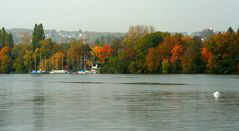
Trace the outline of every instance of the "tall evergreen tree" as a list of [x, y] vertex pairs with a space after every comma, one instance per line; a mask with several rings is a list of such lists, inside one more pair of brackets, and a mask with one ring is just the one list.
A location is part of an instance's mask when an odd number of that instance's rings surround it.
[[8, 37], [8, 41], [9, 47], [13, 48], [12, 47], [14, 46], [14, 42], [13, 37], [11, 32]]
[[3, 36], [2, 30], [0, 28], [0, 48], [4, 47], [3, 46], [2, 36]]
[[4, 26], [1, 30], [0, 28], [0, 48], [3, 48], [5, 46], [13, 47], [14, 43], [12, 34], [10, 33], [8, 33], [6, 32]]
[[37, 45], [38, 40], [37, 37], [38, 39], [37, 34], [37, 24], [35, 24], [32, 37], [32, 48], [34, 51]]
[[2, 27], [2, 38], [1, 36], [2, 42], [2, 47], [6, 46], [5, 45], [6, 33], [5, 29], [6, 28]]
[[41, 40], [45, 39], [45, 36], [43, 26], [44, 25], [40, 24], [38, 26], [39, 40]]
[[228, 27], [230, 28], [226, 31], [230, 33], [234, 33], [234, 29], [233, 31], [232, 27]]
[[239, 33], [239, 28], [238, 26], [237, 33]]
[[39, 42], [44, 39], [45, 39], [45, 36], [43, 26], [42, 24], [37, 25], [36, 23], [35, 25], [32, 38], [32, 49], [35, 50], [35, 49], [40, 47], [40, 46]]

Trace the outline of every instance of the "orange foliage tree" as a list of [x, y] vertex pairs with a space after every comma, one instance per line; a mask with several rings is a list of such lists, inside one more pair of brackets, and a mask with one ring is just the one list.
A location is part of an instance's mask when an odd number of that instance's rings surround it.
[[203, 47], [201, 51], [201, 53], [203, 61], [207, 63], [210, 58], [212, 57], [212, 53], [205, 48], [207, 47]]
[[203, 47], [201, 51], [202, 59], [207, 65], [210, 69], [213, 65], [212, 58], [212, 53], [209, 51], [208, 51], [206, 47]]
[[188, 36], [184, 36], [181, 38], [182, 42], [188, 43], [193, 42], [193, 41], [192, 37]]
[[158, 57], [157, 58], [158, 54], [157, 56], [158, 52], [158, 50], [157, 49], [159, 48], [150, 48], [148, 50], [148, 55], [147, 53], [145, 65], [146, 65], [148, 71], [151, 72], [156, 71], [160, 63], [159, 61], [160, 61]]
[[101, 47], [102, 46], [96, 46], [93, 48], [93, 52], [94, 56], [96, 56], [100, 62], [104, 62], [104, 64], [111, 55], [112, 53], [112, 48], [108, 45], [107, 44]]
[[40, 61], [39, 68], [40, 70], [45, 71], [49, 70], [50, 68], [50, 60], [48, 59], [43, 59]]
[[[167, 72], [166, 70], [170, 69], [169, 68], [169, 63], [166, 62], [169, 60], [170, 60], [172, 52], [171, 54], [171, 52], [175, 45], [180, 45], [177, 43], [181, 43], [181, 39], [180, 38], [176, 36], [172, 36], [168, 34], [167, 34], [164, 39], [164, 40], [161, 44], [154, 48], [149, 48], [146, 57], [145, 66], [146, 64], [147, 69], [149, 72], [153, 72], [158, 71], [156, 72], [160, 71], [158, 70], [161, 64], [162, 60], [164, 60], [164, 63], [168, 66], [164, 66], [168, 68], [166, 69], [165, 67], [165, 71], [162, 72]], [[173, 59], [175, 59], [174, 57]]]
[[177, 44], [176, 44], [171, 51], [172, 55], [170, 61], [172, 63], [174, 63], [176, 61], [180, 61], [181, 60], [181, 56], [184, 50], [184, 46]]

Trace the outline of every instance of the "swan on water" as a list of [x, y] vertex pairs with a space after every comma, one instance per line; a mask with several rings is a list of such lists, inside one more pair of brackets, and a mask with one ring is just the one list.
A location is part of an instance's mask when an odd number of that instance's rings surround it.
[[218, 91], [215, 91], [213, 94], [214, 97], [217, 98], [222, 94]]

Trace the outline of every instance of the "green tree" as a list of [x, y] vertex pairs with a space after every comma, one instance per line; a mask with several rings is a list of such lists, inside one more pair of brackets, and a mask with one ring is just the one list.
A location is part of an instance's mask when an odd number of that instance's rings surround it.
[[33, 51], [29, 51], [31, 50], [27, 51], [26, 52], [23, 58], [24, 58], [24, 65], [25, 65], [27, 70], [29, 71], [27, 72], [31, 72], [33, 68], [35, 57]]
[[36, 23], [35, 25], [32, 37], [32, 48], [33, 52], [36, 48], [40, 48], [40, 42], [39, 44], [40, 41], [45, 39], [45, 36], [43, 26], [42, 24], [37, 25]]
[[154, 32], [156, 33], [152, 33], [144, 35], [142, 38], [141, 37], [138, 43], [137, 41], [136, 45], [135, 50], [136, 48], [135, 60], [131, 61], [129, 65], [129, 71], [132, 73], [146, 73], [147, 71], [146, 64], [145, 66], [146, 57], [149, 48], [158, 46], [163, 40], [164, 33], [160, 32]]
[[116, 56], [111, 56], [109, 59], [109, 60], [108, 64], [104, 65], [103, 64], [101, 70], [100, 68], [101, 73], [123, 73], [121, 71], [123, 70], [121, 68], [123, 67], [122, 64], [121, 64]]
[[230, 33], [234, 33], [234, 29], [233, 31], [232, 27], [228, 27], [230, 28], [226, 31]]
[[4, 27], [2, 27], [2, 29], [0, 31], [0, 48], [4, 47], [5, 46], [11, 47], [11, 49], [14, 45], [14, 43], [12, 33], [8, 33], [6, 32]]
[[14, 46], [14, 42], [12, 34], [13, 33], [9, 33], [8, 38], [8, 46], [12, 48]]
[[[146, 35], [152, 33], [155, 31], [153, 26], [150, 26], [138, 25], [136, 26], [130, 26], [127, 34], [123, 41], [123, 48], [118, 52], [119, 60], [123, 62], [127, 68], [126, 72], [133, 73], [140, 73], [144, 72], [144, 68], [145, 54], [147, 53], [143, 53], [148, 49], [144, 49], [144, 46], [148, 44], [145, 43], [150, 36], [146, 37], [145, 40], [140, 40]], [[142, 49], [144, 50], [142, 52]]]
[[169, 73], [170, 73], [170, 65], [171, 67], [170, 62], [168, 58], [166, 58], [162, 60], [162, 73], [166, 74]]
[[119, 50], [123, 47], [123, 43], [122, 39], [118, 38], [114, 38], [116, 39], [113, 39], [111, 47], [112, 47], [112, 54], [113, 56], [117, 56]]
[[28, 72], [27, 68], [24, 63], [24, 56], [27, 50], [31, 50], [30, 44], [17, 44], [19, 45], [14, 45], [13, 49], [12, 47], [13, 63], [13, 68], [15, 73], [26, 73]]
[[1, 40], [2, 44], [1, 42], [1, 47], [4, 47], [6, 43], [5, 44], [6, 40], [6, 34], [7, 34], [4, 27], [2, 27], [1, 34]]
[[47, 39], [42, 40], [38, 43], [40, 43], [40, 48], [41, 46], [40, 50], [40, 54], [43, 59], [46, 59], [47, 57], [47, 59], [51, 57], [56, 51], [57, 53], [55, 46], [56, 48], [56, 43], [55, 43], [49, 38]]
[[2, 48], [4, 43], [3, 40], [3, 33], [1, 29], [0, 30], [0, 48]]

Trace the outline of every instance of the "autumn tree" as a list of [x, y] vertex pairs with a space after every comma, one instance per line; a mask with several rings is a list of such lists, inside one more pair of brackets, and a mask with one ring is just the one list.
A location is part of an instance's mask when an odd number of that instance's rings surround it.
[[74, 40], [73, 40], [69, 43], [69, 47], [67, 51], [67, 64], [71, 70], [76, 71], [80, 69], [87, 68], [91, 65], [91, 56], [92, 58], [91, 47], [83, 40], [78, 40], [80, 41]]
[[63, 61], [64, 57], [64, 53], [62, 52], [57, 52], [51, 56], [51, 63], [52, 69], [57, 70], [63, 70], [64, 66], [63, 63], [64, 65]]
[[[130, 26], [129, 30], [123, 38], [118, 38], [114, 39], [103, 36], [96, 45], [89, 45], [86, 40], [71, 40], [67, 43], [56, 43], [50, 39], [45, 39], [43, 27], [44, 26], [36, 24], [33, 33], [32, 42], [30, 45], [29, 34], [22, 34], [23, 36], [21, 44], [14, 44], [13, 38], [12, 34], [7, 32], [4, 28], [0, 29], [0, 73], [11, 73], [9, 72], [22, 73], [30, 72], [34, 69], [46, 70], [55, 69], [68, 69], [74, 71], [81, 69], [89, 69], [92, 63], [98, 63], [102, 73], [206, 73], [215, 73], [226, 74], [239, 73], [239, 32], [234, 32], [232, 28], [229, 28], [227, 32], [215, 34], [210, 28], [202, 31], [201, 37], [197, 37], [185, 36], [179, 33], [173, 34], [162, 32], [156, 32], [152, 26], [144, 26], [140, 25], [134, 26]], [[110, 41], [111, 45], [105, 44], [104, 41]]]
[[135, 73], [140, 73], [144, 72], [144, 68], [145, 68], [144, 64], [145, 58], [145, 50], [146, 50], [147, 53], [147, 49], [146, 49], [144, 49], [143, 53], [139, 52], [145, 47], [142, 46], [148, 45], [144, 42], [148, 40], [146, 39], [151, 39], [153, 42], [153, 38], [150, 36], [146, 38], [145, 37], [145, 41], [142, 40], [143, 37], [148, 34], [155, 32], [155, 30], [153, 26], [150, 26], [138, 25], [136, 26], [130, 26], [128, 31], [123, 41], [123, 48], [121, 48], [118, 52], [119, 60], [121, 61], [118, 61], [125, 64], [122, 64], [126, 67], [124, 72]]
[[172, 63], [174, 63], [181, 60], [181, 56], [184, 50], [184, 46], [177, 44], [172, 48], [171, 52], [172, 54], [170, 61]]
[[172, 72], [175, 73], [180, 73], [181, 71], [181, 63], [182, 55], [184, 51], [184, 46], [180, 45], [181, 44], [178, 44], [174, 45], [174, 46], [171, 51], [172, 54], [171, 55], [170, 61], [172, 64]]
[[210, 63], [210, 67], [209, 71], [213, 73], [222, 73], [224, 74], [233, 73], [237, 72], [238, 68], [237, 68], [239, 57], [239, 42], [235, 33], [230, 32], [226, 32], [221, 34], [215, 35], [211, 37], [205, 42], [205, 46], [208, 51], [211, 52], [211, 59], [209, 65]]
[[146, 58], [146, 62], [145, 64], [149, 72], [156, 71], [156, 69], [159, 74], [160, 72], [158, 71], [162, 71], [161, 63], [163, 59], [170, 59], [172, 54], [171, 50], [172, 50], [175, 45], [183, 43], [181, 41], [181, 36], [175, 35], [165, 34], [163, 41], [163, 42], [156, 47], [154, 48], [149, 48], [148, 51]]
[[153, 33], [147, 34], [142, 37], [136, 45], [136, 51], [135, 60], [131, 62], [130, 61], [129, 69], [131, 73], [146, 73], [147, 71], [146, 64], [145, 66], [146, 56], [148, 52], [148, 49], [152, 47], [155, 47], [162, 43], [163, 39], [163, 37], [165, 34], [161, 32], [155, 32]]
[[182, 69], [182, 73], [202, 73], [204, 69], [204, 65], [201, 58], [202, 58], [201, 55], [202, 42], [200, 37], [193, 37], [195, 38], [191, 38], [187, 40], [186, 41], [183, 37], [182, 39], [185, 45], [185, 50], [183, 54], [182, 53], [181, 63]]
[[11, 49], [8, 47], [7, 46], [3, 47], [0, 51], [0, 73], [9, 73], [11, 70], [11, 57], [10, 59], [9, 54]]
[[203, 47], [201, 51], [202, 59], [206, 64], [209, 69], [213, 67], [212, 58], [212, 52], [211, 52], [205, 47]]
[[96, 58], [97, 57], [99, 61], [100, 62], [104, 63], [108, 62], [108, 60], [112, 53], [112, 49], [109, 45], [105, 44], [104, 46], [100, 47], [101, 46], [96, 46], [93, 48], [93, 52]]
[[150, 48], [149, 47], [148, 52], [146, 58], [146, 62], [145, 64], [149, 73], [151, 73], [155, 72], [159, 73], [160, 69], [161, 61], [162, 59], [160, 57], [159, 52], [160, 54], [159, 48], [155, 47], [157, 48], [152, 48], [154, 47]]
[[47, 71], [51, 70], [51, 63], [50, 59], [41, 59], [39, 66], [39, 70], [43, 71]]

